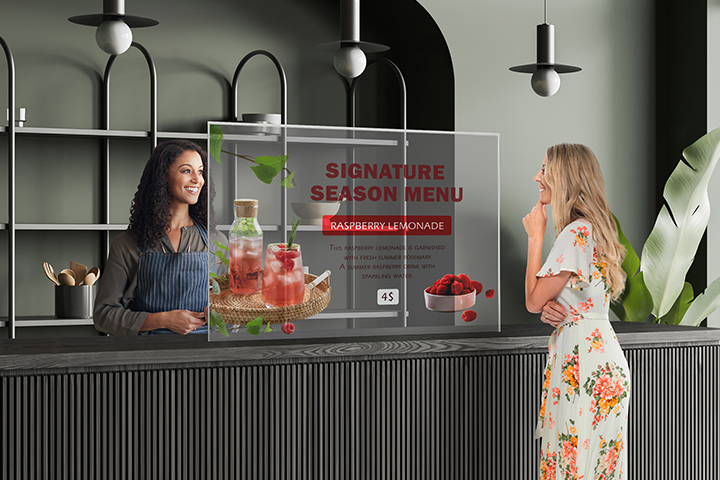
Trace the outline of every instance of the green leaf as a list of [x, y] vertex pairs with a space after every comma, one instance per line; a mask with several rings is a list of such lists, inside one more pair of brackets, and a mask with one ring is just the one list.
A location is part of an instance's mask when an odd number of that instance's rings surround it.
[[229, 248], [218, 241], [215, 241], [214, 244], [216, 246], [222, 250], [230, 251], [229, 250]]
[[221, 158], [221, 149], [224, 138], [222, 127], [218, 125], [210, 125], [210, 138], [209, 147], [211, 155], [215, 158], [218, 163], [221, 163], [220, 156]]
[[270, 184], [277, 175], [284, 167], [288, 159], [287, 155], [283, 156], [265, 156], [255, 157], [254, 162], [258, 165], [251, 167], [258, 179], [267, 184]]
[[611, 303], [610, 307], [620, 320], [630, 322], [643, 322], [651, 313], [653, 306], [652, 298], [644, 282], [643, 272], [637, 273], [640, 266], [640, 259], [631, 244], [622, 231], [621, 227], [617, 218], [613, 215], [615, 220], [618, 232], [618, 239], [625, 247], [627, 252], [623, 262], [622, 267], [627, 276], [625, 284], [625, 288], [618, 301]]
[[224, 263], [226, 267], [229, 267], [229, 259], [227, 259], [222, 251], [217, 251], [213, 253], [215, 254], [214, 255]]
[[295, 172], [292, 172], [280, 182], [281, 186], [285, 187], [286, 189], [290, 189], [294, 187], [293, 183], [292, 183]]
[[[642, 322], [651, 314], [653, 306], [652, 298], [644, 282], [643, 271], [633, 277], [626, 280], [625, 289], [618, 302], [610, 304], [613, 311], [622, 321], [635, 322]], [[617, 306], [622, 306], [619, 310]]]
[[[216, 277], [211, 279], [213, 294], [218, 295], [220, 295], [221, 291], [219, 284], [215, 278], [217, 278], [217, 275], [214, 276]], [[211, 272], [210, 271], [211, 275], [215, 275]]]
[[622, 268], [626, 273], [628, 279], [632, 278], [637, 274], [640, 267], [640, 260], [636, 252], [631, 244], [624, 234], [617, 218], [612, 214], [615, 221], [618, 233], [618, 239], [622, 245], [626, 248], [626, 255], [622, 264]]
[[226, 325], [220, 314], [215, 311], [216, 310], [211, 310], [210, 313], [209, 325], [217, 327], [221, 334], [229, 337], [229, 333], [228, 333]]
[[216, 279], [219, 278], [217, 274], [211, 271], [209, 271], [209, 275], [212, 279]]
[[663, 194], [668, 206], [663, 206], [642, 251], [641, 268], [645, 275], [645, 282], [653, 298], [653, 314], [657, 317], [662, 317], [671, 309], [684, 287], [684, 281], [709, 220], [710, 208], [707, 192], [708, 182], [720, 158], [720, 129], [716, 129], [701, 138], [682, 152], [687, 164], [680, 161], [666, 183]]
[[698, 295], [688, 309], [680, 324], [685, 325], [698, 326], [704, 319], [715, 311], [720, 305], [720, 277], [709, 285], [702, 294]]
[[246, 324], [246, 331], [250, 334], [255, 335], [259, 335], [262, 327], [263, 317], [259, 316]]
[[267, 322], [266, 327], [264, 330], [265, 333], [269, 333], [273, 331], [274, 331], [269, 322], [268, 324]]
[[284, 168], [288, 158], [287, 154], [283, 156], [259, 156], [254, 159], [255, 163], [259, 165], [263, 165], [271, 167], [278, 173]]
[[258, 179], [263, 182], [267, 184], [271, 184], [278, 172], [271, 166], [265, 165], [258, 165], [250, 167], [253, 171]]
[[295, 240], [297, 232], [301, 219], [302, 218], [296, 218], [298, 219], [293, 218], [293, 223], [292, 228], [290, 234], [288, 238], [287, 248], [289, 249], [292, 248], [294, 240]]
[[692, 285], [688, 282], [685, 282], [683, 289], [672, 308], [668, 312], [667, 314], [660, 318], [658, 323], [674, 325], [678, 325], [680, 323], [694, 299], [694, 293]]

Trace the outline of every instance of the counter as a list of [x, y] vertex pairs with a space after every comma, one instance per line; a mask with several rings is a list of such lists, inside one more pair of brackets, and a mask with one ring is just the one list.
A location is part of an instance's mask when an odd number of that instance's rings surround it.
[[[207, 342], [205, 336], [120, 338], [108, 337], [51, 341], [28, 340], [0, 341], [0, 426], [0, 478], [263, 478], [528, 479], [537, 478], [539, 444], [533, 438], [550, 326], [540, 325], [506, 326], [503, 331], [458, 337], [453, 335], [306, 341], [288, 339], [282, 343], [252, 342]], [[703, 452], [718, 451], [720, 424], [720, 329], [614, 323], [631, 369], [633, 384], [628, 442], [630, 459], [629, 478], [720, 478], [720, 458]]]
[[[261, 341], [209, 342], [205, 335], [172, 336], [100, 337], [55, 340], [37, 339], [0, 340], [0, 375], [29, 373], [39, 370], [81, 371], [86, 370], [100, 371], [156, 368], [160, 366], [180, 368], [191, 366], [249, 365], [325, 361], [351, 361], [489, 354], [501, 354], [546, 352], [548, 339], [554, 328], [544, 324], [504, 326], [502, 332], [476, 333], [472, 336], [452, 334], [427, 336], [418, 335], [387, 339], [386, 337], [295, 342], [291, 337], [281, 343]], [[613, 326], [623, 348], [639, 348], [720, 344], [720, 330], [679, 326], [621, 323], [615, 322]]]

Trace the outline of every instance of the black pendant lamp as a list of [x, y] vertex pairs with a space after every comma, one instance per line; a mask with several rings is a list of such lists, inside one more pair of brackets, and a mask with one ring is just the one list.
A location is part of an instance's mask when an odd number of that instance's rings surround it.
[[125, 0], [103, 0], [103, 13], [75, 16], [68, 19], [72, 23], [89, 26], [97, 26], [96, 39], [99, 47], [108, 54], [117, 55], [125, 52], [130, 46], [132, 42], [132, 35], [131, 28], [148, 27], [158, 25], [158, 21], [148, 18], [125, 15]]
[[349, 79], [355, 78], [362, 74], [367, 64], [366, 53], [376, 53], [389, 50], [388, 46], [380, 44], [360, 41], [360, 0], [342, 0], [342, 25], [341, 36], [342, 40], [325, 44], [318, 46], [324, 50], [335, 51], [334, 64], [336, 71], [343, 76]]
[[537, 63], [511, 67], [510, 70], [515, 72], [532, 74], [531, 85], [536, 94], [547, 97], [555, 94], [561, 85], [559, 74], [572, 73], [580, 71], [580, 67], [558, 64], [555, 63], [554, 54], [554, 25], [547, 23], [547, 0], [544, 0], [544, 23], [537, 26]]

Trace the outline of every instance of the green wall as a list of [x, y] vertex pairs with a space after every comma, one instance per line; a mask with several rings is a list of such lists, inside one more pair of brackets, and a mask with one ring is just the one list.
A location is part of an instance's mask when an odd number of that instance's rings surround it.
[[[508, 67], [535, 61], [535, 26], [543, 21], [542, 1], [517, 2], [452, 0], [419, 0], [412, 13], [421, 17], [423, 8], [433, 17], [446, 39], [454, 72], [454, 127], [460, 131], [496, 132], [501, 135], [502, 310], [504, 323], [526, 323], [538, 320], [524, 311], [522, 299], [526, 241], [521, 219], [537, 200], [537, 188], [532, 180], [547, 146], [562, 141], [587, 143], [602, 162], [611, 203], [631, 241], [639, 243], [646, 238], [654, 218], [654, 84], [653, 1], [579, 3], [571, 0], [552, 1], [547, 20], [556, 26], [556, 61], [582, 66], [583, 72], [563, 76], [561, 90], [552, 98], [537, 97], [529, 87], [529, 76], [508, 72]], [[207, 119], [227, 119], [229, 84], [239, 59], [254, 49], [268, 49], [277, 55], [288, 73], [289, 123], [340, 125], [345, 123], [344, 87], [332, 68], [332, 55], [312, 47], [338, 38], [339, 1], [326, 0], [235, 2], [224, 0], [189, 0], [142, 2], [128, 0], [126, 13], [159, 19], [159, 27], [135, 30], [135, 39], [149, 49], [158, 67], [159, 130], [203, 131]], [[94, 43], [94, 29], [69, 23], [68, 16], [100, 12], [101, 1], [75, 0], [60, 2], [26, 0], [4, 7], [0, 15], [0, 32], [15, 53], [18, 81], [16, 106], [28, 108], [28, 126], [99, 127], [101, 78], [107, 56]], [[95, 204], [75, 192], [94, 198], [100, 186], [99, 141], [64, 139], [21, 138], [18, 153], [18, 221], [90, 222], [100, 218]], [[20, 234], [17, 242], [25, 242], [18, 266], [18, 281], [30, 286], [18, 293], [18, 314], [41, 313], [52, 315], [52, 285], [42, 276], [41, 263], [46, 260], [58, 265], [77, 259], [91, 264], [101, 261], [93, 234]], [[416, 47], [403, 71], [412, 70], [421, 92], [408, 97], [408, 104], [426, 106], [414, 116], [419, 128], [431, 128], [433, 110], [447, 113], [446, 102], [433, 106], [433, 100], [448, 95], [433, 85], [438, 45], [423, 42], [428, 29], [412, 29], [412, 22], [402, 22], [403, 9], [387, 8], [387, 18], [380, 14], [382, 2], [365, 1], [374, 14], [363, 16], [363, 39], [382, 42], [385, 35], [397, 43], [405, 37]], [[143, 57], [133, 50], [117, 59], [112, 78], [112, 128], [147, 129], [149, 79]], [[113, 141], [112, 222], [123, 223], [150, 145], [145, 141]], [[271, 63], [258, 58], [249, 64], [241, 78], [240, 112], [279, 111], [277, 77]], [[374, 108], [381, 112], [393, 92], [379, 90]], [[379, 127], [393, 113], [364, 114], [368, 126], [376, 118]], [[0, 291], [0, 315], [6, 308], [6, 293]], [[7, 167], [0, 164], [0, 182], [5, 180]], [[6, 199], [0, 199], [0, 218], [6, 210]], [[0, 91], [6, 91], [4, 75], [0, 74]], [[389, 5], [410, 4], [407, 0], [392, 0]], [[93, 334], [92, 327], [82, 328], [82, 333]]]

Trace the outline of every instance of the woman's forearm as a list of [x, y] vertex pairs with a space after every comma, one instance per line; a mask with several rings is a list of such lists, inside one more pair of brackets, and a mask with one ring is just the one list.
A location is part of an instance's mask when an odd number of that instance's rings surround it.
[[528, 237], [528, 251], [525, 282], [525, 291], [526, 307], [530, 312], [535, 313], [539, 312], [543, 305], [538, 308], [534, 293], [538, 283], [537, 273], [542, 268], [542, 237]]

